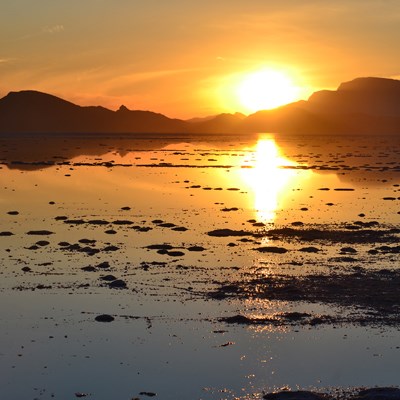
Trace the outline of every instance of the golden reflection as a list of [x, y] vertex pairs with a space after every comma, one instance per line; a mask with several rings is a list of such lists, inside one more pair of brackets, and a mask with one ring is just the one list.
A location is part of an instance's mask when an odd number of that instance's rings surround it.
[[253, 168], [248, 168], [242, 169], [241, 173], [243, 178], [253, 190], [254, 198], [254, 205], [257, 215], [258, 222], [271, 223], [276, 219], [276, 212], [282, 205], [283, 200], [288, 194], [288, 187], [292, 186], [298, 175], [296, 170], [292, 169], [282, 168], [282, 166], [291, 166], [296, 165], [296, 163], [284, 157], [281, 153], [274, 139], [270, 137], [259, 138], [254, 151], [254, 155]]

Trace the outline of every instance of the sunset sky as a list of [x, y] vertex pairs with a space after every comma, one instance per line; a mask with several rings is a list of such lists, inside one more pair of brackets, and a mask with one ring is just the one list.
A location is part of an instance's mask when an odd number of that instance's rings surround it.
[[101, 105], [116, 110], [122, 103], [131, 109], [146, 109], [163, 113], [171, 117], [187, 118], [225, 112], [246, 111], [237, 95], [240, 84], [248, 76], [262, 70], [278, 71], [288, 77], [297, 91], [297, 98], [307, 98], [313, 91], [324, 88], [335, 89], [341, 82], [362, 76], [400, 77], [400, 0], [338, 0], [334, 1], [310, 0], [167, 0], [78, 0], [14, 0], [0, 2], [0, 98], [10, 91], [33, 89], [53, 94], [81, 105]]

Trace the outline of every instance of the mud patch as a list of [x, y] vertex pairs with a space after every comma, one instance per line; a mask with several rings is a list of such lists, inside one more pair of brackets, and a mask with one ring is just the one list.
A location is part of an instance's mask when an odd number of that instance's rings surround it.
[[221, 319], [225, 322], [243, 324], [261, 324], [284, 325], [292, 324], [313, 325], [339, 323], [346, 323], [364, 325], [400, 325], [400, 297], [398, 293], [400, 282], [400, 272], [396, 270], [389, 270], [369, 271], [358, 267], [355, 272], [326, 275], [317, 275], [297, 276], [279, 275], [266, 277], [262, 276], [247, 281], [233, 282], [226, 284], [221, 284], [217, 290], [208, 293], [208, 298], [222, 300], [227, 299], [283, 301], [291, 303], [298, 303], [302, 302], [317, 303], [338, 307], [340, 310], [330, 315], [316, 315], [296, 313], [277, 314], [254, 318], [240, 315]]
[[344, 399], [361, 400], [400, 400], [400, 389], [393, 387], [380, 387], [376, 388], [346, 390], [334, 391], [337, 393], [322, 393], [307, 391], [293, 391], [285, 390], [273, 393], [268, 393], [263, 396], [263, 399], [270, 400], [346, 400]]

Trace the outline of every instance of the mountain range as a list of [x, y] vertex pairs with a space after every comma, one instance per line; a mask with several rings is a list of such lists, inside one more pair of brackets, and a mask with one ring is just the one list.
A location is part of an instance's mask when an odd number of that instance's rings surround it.
[[262, 132], [310, 134], [400, 134], [400, 81], [386, 78], [369, 77], [359, 78], [343, 83], [335, 91], [325, 90], [314, 92], [307, 101], [303, 100], [270, 110], [263, 110], [247, 116], [239, 113], [231, 114], [221, 114], [210, 117], [188, 120], [172, 119], [160, 114], [149, 111], [131, 110], [122, 105], [116, 112], [99, 106], [83, 107], [46, 93], [31, 90], [12, 92], [0, 99], [0, 133], [216, 133], [231, 133], [240, 134]]

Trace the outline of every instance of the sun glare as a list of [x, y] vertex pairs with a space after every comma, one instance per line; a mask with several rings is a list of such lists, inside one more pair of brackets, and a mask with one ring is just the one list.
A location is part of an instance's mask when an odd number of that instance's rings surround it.
[[273, 70], [262, 70], [248, 75], [242, 80], [237, 89], [237, 95], [241, 105], [250, 112], [254, 112], [259, 110], [275, 108], [294, 101], [299, 97], [299, 88], [295, 86], [289, 77], [282, 72]]
[[265, 223], [269, 223], [273, 222], [276, 216], [276, 211], [281, 205], [287, 193], [286, 189], [297, 177], [296, 170], [280, 168], [283, 165], [292, 165], [295, 163], [280, 154], [280, 150], [272, 138], [261, 138], [258, 142], [254, 151], [255, 163], [253, 168], [249, 169], [243, 169], [241, 172], [242, 177], [250, 186], [253, 190], [254, 196], [254, 207], [256, 211], [258, 220]]

